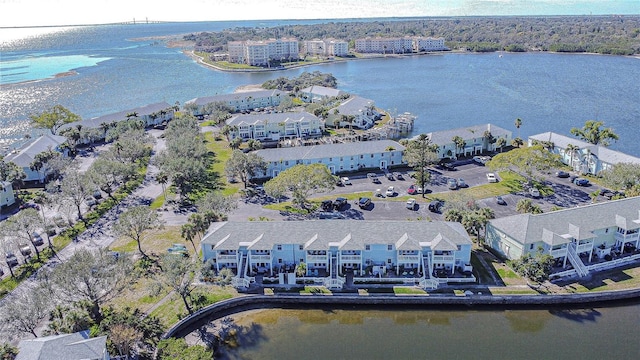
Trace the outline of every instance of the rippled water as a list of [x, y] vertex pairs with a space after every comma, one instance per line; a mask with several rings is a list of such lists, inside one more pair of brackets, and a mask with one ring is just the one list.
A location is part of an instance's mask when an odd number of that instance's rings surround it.
[[[237, 86], [259, 83], [281, 76], [294, 77], [305, 71], [331, 72], [337, 77], [339, 88], [372, 99], [383, 109], [400, 112], [408, 111], [418, 115], [415, 133], [439, 130], [489, 122], [515, 131], [513, 124], [516, 117], [523, 120], [522, 137], [550, 130], [569, 135], [570, 127], [581, 126], [588, 119], [603, 120], [623, 137], [612, 147], [640, 157], [640, 125], [640, 59], [627, 57], [530, 53], [522, 54], [450, 54], [352, 61], [321, 65], [278, 72], [254, 73], [225, 73], [205, 68], [183, 54], [179, 48], [170, 48], [148, 37], [204, 31], [213, 31], [236, 26], [269, 26], [285, 22], [267, 22], [214, 22], [82, 27], [11, 43], [2, 43], [2, 73], [15, 72], [28, 79], [41, 77], [50, 79], [23, 83], [13, 83], [3, 76], [0, 92], [0, 109], [1, 137], [15, 142], [29, 132], [28, 116], [60, 103], [86, 119], [157, 102], [182, 103], [196, 97], [232, 92]], [[75, 70], [78, 75], [50, 78], [52, 73]], [[31, 59], [32, 67], [26, 68], [20, 66]]]

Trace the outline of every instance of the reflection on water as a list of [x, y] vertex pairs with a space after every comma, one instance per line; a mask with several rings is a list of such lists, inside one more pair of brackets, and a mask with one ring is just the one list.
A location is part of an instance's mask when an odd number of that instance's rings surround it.
[[554, 310], [429, 310], [386, 311], [382, 310], [309, 310], [273, 309], [244, 312], [234, 316], [237, 325], [248, 330], [238, 342], [238, 348], [227, 351], [223, 358], [232, 359], [344, 359], [435, 359], [452, 358], [541, 359], [545, 358], [572, 359], [634, 358], [640, 357], [640, 346], [634, 331], [640, 323], [639, 305], [618, 308]]

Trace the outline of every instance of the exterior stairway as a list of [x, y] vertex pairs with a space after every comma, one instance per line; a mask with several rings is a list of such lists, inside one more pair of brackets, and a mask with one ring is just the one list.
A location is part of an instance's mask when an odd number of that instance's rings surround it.
[[576, 271], [579, 277], [584, 277], [588, 275], [589, 271], [584, 264], [580, 258], [576, 251], [576, 244], [572, 242], [569, 244], [567, 252], [569, 260]]

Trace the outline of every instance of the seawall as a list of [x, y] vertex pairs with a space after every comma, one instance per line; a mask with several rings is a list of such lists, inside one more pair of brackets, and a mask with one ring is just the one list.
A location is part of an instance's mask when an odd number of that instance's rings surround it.
[[184, 337], [195, 329], [209, 321], [247, 310], [269, 308], [320, 308], [331, 307], [340, 308], [375, 307], [380, 306], [392, 309], [397, 306], [414, 309], [423, 309], [449, 307], [470, 308], [516, 308], [565, 307], [584, 307], [597, 305], [602, 306], [612, 303], [634, 300], [640, 298], [640, 289], [625, 290], [579, 294], [545, 295], [474, 295], [466, 296], [444, 295], [409, 295], [403, 296], [383, 295], [360, 296], [351, 294], [345, 295], [314, 295], [310, 296], [290, 295], [247, 295], [222, 301], [211, 305], [183, 319], [172, 327], [164, 334], [162, 338], [177, 337]]

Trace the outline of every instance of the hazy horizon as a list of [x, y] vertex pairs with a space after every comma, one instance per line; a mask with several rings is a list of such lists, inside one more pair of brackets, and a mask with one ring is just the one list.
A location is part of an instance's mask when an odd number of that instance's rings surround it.
[[640, 0], [430, 0], [324, 0], [320, 2], [310, 2], [303, 0], [232, 0], [214, 4], [205, 0], [183, 0], [179, 5], [149, 0], [126, 1], [122, 0], [97, 0], [89, 2], [73, 0], [14, 0], [0, 2], [2, 14], [1, 28], [93, 25], [136, 21], [189, 22], [209, 21], [264, 20], [356, 19], [365, 18], [418, 17], [485, 16], [551, 16], [574, 15], [640, 15]]

